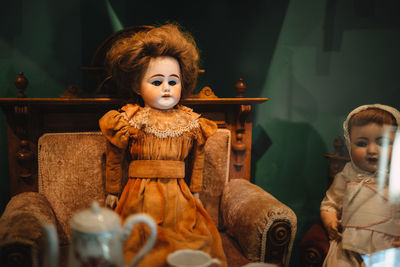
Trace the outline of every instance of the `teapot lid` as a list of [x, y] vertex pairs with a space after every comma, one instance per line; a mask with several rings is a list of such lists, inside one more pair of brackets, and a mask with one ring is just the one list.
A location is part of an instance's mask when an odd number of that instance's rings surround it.
[[87, 233], [94, 233], [105, 232], [110, 230], [116, 227], [120, 227], [121, 223], [120, 217], [113, 211], [107, 208], [100, 207], [98, 201], [93, 201], [91, 208], [82, 211], [74, 215], [70, 221], [71, 229], [82, 232]]

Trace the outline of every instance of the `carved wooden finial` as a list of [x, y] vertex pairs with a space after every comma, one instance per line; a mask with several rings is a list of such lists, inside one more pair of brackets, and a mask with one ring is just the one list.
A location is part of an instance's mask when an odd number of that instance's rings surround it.
[[241, 77], [237, 83], [236, 83], [235, 87], [237, 94], [236, 98], [237, 97], [241, 97], [240, 98], [244, 96], [242, 95], [246, 92], [246, 88], [247, 88], [245, 83], [244, 82], [242, 78]]
[[20, 93], [16, 96], [19, 98], [24, 98], [27, 96], [24, 93], [24, 92], [28, 85], [28, 79], [24, 76], [23, 72], [19, 72], [19, 74], [15, 80], [14, 79], [14, 83], [19, 92]]

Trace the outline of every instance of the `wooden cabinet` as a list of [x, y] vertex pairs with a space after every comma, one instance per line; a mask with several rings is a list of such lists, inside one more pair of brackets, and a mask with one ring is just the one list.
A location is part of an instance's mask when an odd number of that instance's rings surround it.
[[[124, 99], [104, 98], [25, 98], [23, 92], [17, 98], [0, 98], [0, 105], [6, 116], [8, 136], [8, 152], [10, 188], [11, 196], [21, 192], [38, 191], [37, 180], [38, 167], [37, 162], [37, 146], [39, 137], [45, 133], [52, 132], [74, 132], [99, 131], [98, 122], [99, 118], [109, 110], [120, 108], [124, 103]], [[261, 103], [267, 100], [267, 98], [245, 98], [241, 97], [231, 98], [219, 98], [207, 93], [208, 88], [204, 88], [200, 94], [185, 100], [182, 104], [190, 107], [207, 118], [216, 121], [219, 128], [228, 128], [232, 134], [232, 147], [230, 165], [230, 179], [241, 178], [250, 179], [252, 122], [252, 108], [254, 104]]]

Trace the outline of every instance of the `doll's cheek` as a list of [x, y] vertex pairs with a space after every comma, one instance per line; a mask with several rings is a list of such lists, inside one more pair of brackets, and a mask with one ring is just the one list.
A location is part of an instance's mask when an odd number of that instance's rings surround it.
[[365, 149], [357, 147], [352, 147], [351, 154], [353, 161], [359, 161], [363, 159], [365, 157], [366, 153]]

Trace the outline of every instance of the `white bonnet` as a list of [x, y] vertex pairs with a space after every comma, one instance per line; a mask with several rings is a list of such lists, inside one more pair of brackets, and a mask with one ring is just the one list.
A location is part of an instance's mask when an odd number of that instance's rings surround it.
[[369, 108], [375, 108], [383, 110], [388, 112], [393, 115], [396, 121], [398, 126], [400, 126], [400, 112], [396, 109], [392, 107], [386, 105], [378, 104], [372, 104], [368, 105], [363, 105], [358, 107], [349, 113], [346, 119], [343, 124], [344, 134], [345, 140], [349, 151], [349, 153], [351, 148], [350, 145], [350, 138], [348, 128], [348, 124], [352, 116], [360, 112]]

